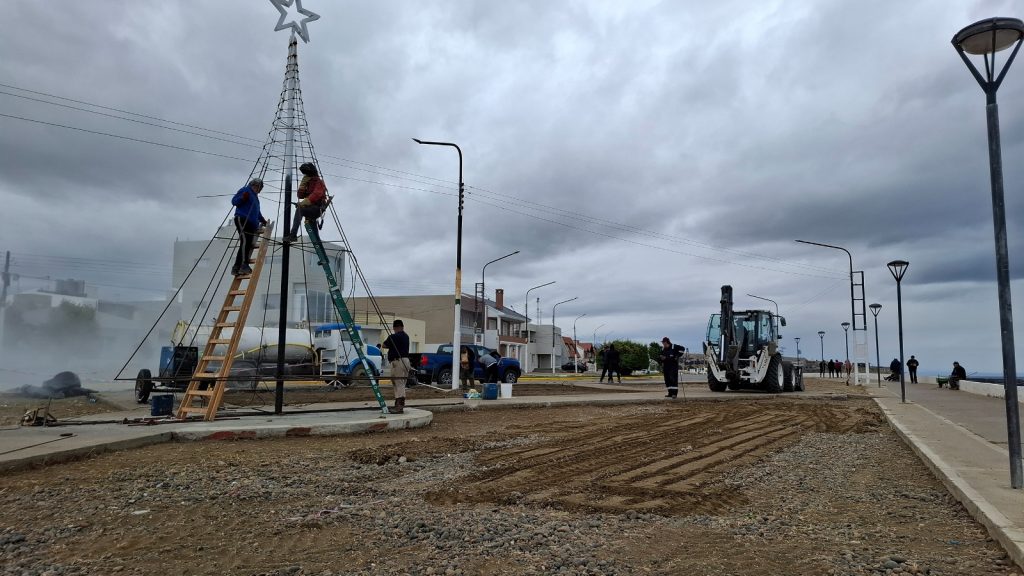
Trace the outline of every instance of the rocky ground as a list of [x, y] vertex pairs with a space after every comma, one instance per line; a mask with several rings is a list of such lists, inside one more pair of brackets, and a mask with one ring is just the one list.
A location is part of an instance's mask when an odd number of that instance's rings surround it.
[[103, 413], [120, 409], [98, 397], [90, 397], [82, 396], [52, 400], [31, 398], [9, 393], [0, 393], [0, 427], [17, 426], [27, 411], [39, 408], [47, 408], [54, 417], [60, 419], [78, 416]]
[[0, 575], [151, 574], [337, 575], [342, 574], [681, 574], [710, 575], [851, 574], [1009, 575], [1019, 573], [1001, 550], [886, 426], [873, 402], [856, 397], [841, 401], [809, 401], [767, 396], [759, 401], [683, 402], [636, 406], [506, 409], [437, 413], [430, 428], [356, 437], [167, 444], [9, 475], [0, 480]]

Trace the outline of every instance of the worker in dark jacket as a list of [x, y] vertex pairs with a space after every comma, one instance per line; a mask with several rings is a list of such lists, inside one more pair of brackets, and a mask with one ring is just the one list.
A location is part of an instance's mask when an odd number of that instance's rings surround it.
[[612, 377], [617, 376], [618, 378], [618, 382], [621, 383], [621, 373], [620, 364], [621, 360], [619, 351], [615, 348], [614, 344], [610, 344], [607, 353], [605, 361], [607, 365], [609, 383], [612, 382]]
[[666, 389], [667, 393], [665, 397], [675, 399], [678, 393], [678, 381], [679, 359], [685, 351], [685, 347], [678, 345], [673, 345], [671, 341], [667, 336], [662, 339], [662, 349], [657, 360], [661, 365]]
[[[953, 368], [948, 381], [950, 389], [957, 390], [959, 389], [960, 380], [966, 380], [967, 376], [966, 371], [958, 362], [953, 362]], [[943, 384], [939, 383], [938, 387], [941, 388]]]
[[394, 407], [389, 409], [390, 414], [400, 414], [404, 413], [406, 383], [411, 370], [411, 365], [409, 357], [410, 340], [408, 334], [404, 332], [404, 322], [397, 318], [393, 323], [393, 333], [387, 337], [381, 346], [387, 349], [387, 357], [390, 365], [392, 382], [394, 390]]
[[296, 208], [290, 232], [282, 238], [286, 242], [296, 242], [302, 219], [317, 220], [326, 209], [329, 198], [327, 194], [327, 189], [314, 164], [307, 161], [299, 167], [300, 172], [304, 175], [297, 189], [298, 202]]
[[266, 225], [268, 221], [261, 213], [258, 195], [263, 188], [263, 180], [254, 176], [247, 185], [237, 191], [231, 201], [235, 208], [234, 222], [240, 238], [239, 246], [232, 272], [233, 275], [247, 275], [252, 273], [249, 262], [255, 243], [255, 238], [259, 231], [259, 226]]

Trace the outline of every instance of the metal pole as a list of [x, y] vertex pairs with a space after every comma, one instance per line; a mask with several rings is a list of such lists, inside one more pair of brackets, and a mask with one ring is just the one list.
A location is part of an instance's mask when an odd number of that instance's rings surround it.
[[573, 298], [562, 301], [555, 304], [552, 309], [552, 354], [551, 359], [552, 367], [551, 365], [552, 374], [555, 374], [555, 352], [556, 348], [555, 341], [555, 326], [556, 312], [557, 306], [563, 303], [569, 302], [577, 299], [579, 297], [573, 297]]
[[461, 273], [464, 194], [465, 188], [463, 178], [463, 155], [460, 147], [456, 143], [444, 142], [424, 141], [414, 138], [412, 139], [419, 144], [445, 146], [455, 148], [458, 154], [459, 162], [459, 185], [457, 231], [457, 256], [455, 276], [455, 285], [454, 322], [452, 354], [452, 375], [451, 390], [458, 390], [460, 378], [460, 360], [459, 356], [461, 343]]
[[574, 321], [573, 328], [573, 334], [574, 348], [573, 352], [574, 356], [574, 374], [578, 374], [578, 352], [579, 348], [576, 329], [576, 322], [581, 318], [587, 315], [586, 313], [579, 315]]
[[821, 361], [824, 362], [823, 343], [823, 339], [825, 332], [821, 331], [820, 330], [819, 335], [821, 347]]
[[[483, 267], [482, 272], [481, 290], [483, 298], [482, 305], [482, 315], [483, 319], [482, 328], [483, 344], [486, 348], [487, 342], [486, 338], [487, 324], [487, 309], [486, 296], [485, 279], [486, 267], [491, 264], [519, 253], [519, 250], [516, 251], [486, 263]], [[500, 339], [500, 334], [498, 338]]]
[[[284, 181], [284, 221], [282, 230], [287, 230], [291, 225], [291, 208], [292, 176], [294, 171], [295, 97], [295, 83], [298, 72], [297, 55], [297, 40], [294, 31], [290, 37], [286, 70], [286, 108], [287, 134], [285, 150]], [[283, 412], [285, 347], [289, 298], [290, 243], [282, 242], [281, 251], [280, 311], [278, 337], [278, 352], [276, 372], [275, 401], [275, 415]]]
[[881, 380], [880, 375], [881, 369], [878, 330], [878, 323], [877, 319], [881, 306], [877, 304], [872, 304], [870, 307], [874, 317], [875, 332], [876, 340], [876, 378], [878, 387], [881, 388]]
[[903, 336], [902, 313], [901, 283], [901, 279], [897, 279], [898, 320], [899, 347], [900, 357], [900, 376], [901, 398], [901, 402], [905, 403], [906, 401], [905, 391], [904, 364], [904, 349]]
[[529, 374], [529, 340], [530, 336], [528, 308], [529, 294], [532, 290], [553, 284], [557, 281], [552, 281], [547, 283], [530, 288], [526, 292], [525, 304], [526, 328], [526, 347], [524, 369], [524, 374]]
[[[1022, 468], [1021, 442], [1011, 298], [1006, 230], [1000, 134], [996, 93], [1024, 41], [1024, 29], [1019, 19], [993, 18], [989, 21], [983, 20], [964, 28], [953, 37], [952, 42], [958, 53], [986, 94], [986, 105], [995, 245], [996, 251], [997, 279], [1004, 381], [1004, 395], [1007, 420], [1007, 436], [1010, 465], [1011, 487], [1020, 490], [1024, 484], [1024, 472]], [[991, 42], [982, 50], [971, 50], [975, 54], [985, 54], [985, 76], [983, 77], [965, 53], [965, 42], [991, 32]], [[995, 52], [1009, 47], [1005, 40], [998, 40], [997, 35], [1000, 31], [1016, 33], [1016, 39], [1011, 41], [1015, 46], [996, 77]]]
[[797, 362], [799, 365], [800, 359], [800, 350], [799, 345], [800, 341], [800, 337], [795, 337], [794, 340], [796, 341], [797, 355]]
[[1010, 458], [1011, 486], [1015, 489], [1020, 489], [1024, 483], [1024, 472], [1022, 468], [1021, 442], [1013, 324], [1005, 210], [1003, 177], [1001, 157], [1001, 144], [996, 93], [994, 89], [987, 93], [987, 115], [994, 230], [996, 254], [998, 294], [1004, 381], [1004, 392], [1007, 420], [1008, 446]]

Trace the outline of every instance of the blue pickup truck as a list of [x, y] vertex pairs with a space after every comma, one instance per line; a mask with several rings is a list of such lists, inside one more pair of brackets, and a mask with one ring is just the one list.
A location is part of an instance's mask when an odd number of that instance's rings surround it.
[[[438, 347], [437, 353], [417, 353], [410, 354], [410, 360], [418, 381], [427, 384], [435, 383], [442, 388], [450, 388], [452, 383], [452, 345], [446, 344]], [[477, 358], [483, 355], [492, 355], [498, 362], [498, 378], [501, 382], [516, 383], [522, 373], [519, 361], [515, 359], [501, 357], [498, 352], [482, 346], [474, 345], [466, 345], [475, 353]], [[478, 361], [474, 371], [474, 378], [478, 381], [484, 380], [484, 368]]]

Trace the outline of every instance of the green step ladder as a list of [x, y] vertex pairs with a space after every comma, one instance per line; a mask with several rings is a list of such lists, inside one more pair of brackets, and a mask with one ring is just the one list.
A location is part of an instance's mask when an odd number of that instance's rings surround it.
[[380, 391], [377, 374], [365, 355], [364, 346], [353, 319], [346, 305], [334, 274], [330, 266], [330, 262], [318, 233], [318, 227], [316, 221], [305, 219], [304, 223], [309, 239], [313, 246], [318, 257], [318, 263], [323, 269], [328, 282], [330, 294], [337, 312], [356, 352], [365, 373], [369, 378], [372, 390], [382, 411], [382, 416], [389, 414], [386, 402]]

